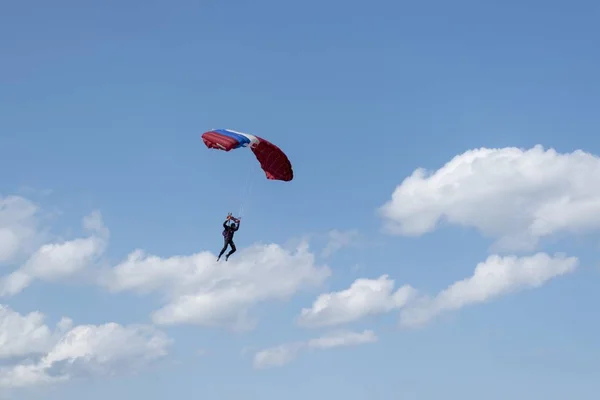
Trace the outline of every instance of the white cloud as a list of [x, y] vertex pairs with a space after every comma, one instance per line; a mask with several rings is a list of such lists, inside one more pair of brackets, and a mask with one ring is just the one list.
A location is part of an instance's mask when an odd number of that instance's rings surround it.
[[472, 304], [486, 302], [496, 297], [527, 288], [535, 288], [541, 286], [553, 278], [573, 272], [578, 267], [578, 259], [574, 257], [557, 256], [551, 257], [543, 252], [527, 257], [518, 257], [512, 256], [502, 257], [495, 255], [488, 257], [486, 261], [478, 264], [472, 276], [454, 283], [433, 298], [421, 298], [401, 310], [401, 325], [405, 327], [413, 327], [422, 326], [444, 311], [456, 310]]
[[310, 308], [303, 308], [297, 321], [300, 325], [310, 327], [331, 326], [353, 322], [370, 315], [378, 314], [401, 308], [416, 294], [416, 290], [407, 284], [393, 292], [395, 282], [385, 274], [376, 279], [368, 279], [364, 278], [358, 279], [346, 290], [319, 295]]
[[[115, 266], [100, 271], [98, 284], [114, 292], [132, 291], [141, 295], [155, 294], [163, 302], [152, 315], [153, 322], [160, 325], [193, 324], [210, 327], [219, 326], [248, 329], [255, 323], [253, 313], [255, 306], [265, 301], [284, 301], [299, 292], [319, 287], [332, 273], [328, 266], [317, 263], [306, 242], [302, 242], [294, 249], [273, 244], [253, 246], [240, 250], [227, 262], [216, 262], [216, 255], [206, 250], [195, 254], [162, 258], [137, 249]], [[41, 313], [22, 315], [0, 306], [0, 359], [11, 364], [0, 369], [0, 386], [12, 387], [66, 381], [76, 376], [100, 375], [141, 368], [149, 363], [166, 355], [170, 340], [161, 332], [149, 326], [122, 326], [115, 323], [73, 326], [72, 321], [63, 318], [54, 328], [47, 327]], [[385, 274], [376, 279], [357, 279], [348, 289], [318, 296], [310, 308], [303, 309], [296, 322], [306, 327], [332, 326], [350, 323], [372, 315], [400, 310], [401, 323], [405, 326], [416, 326], [427, 322], [441, 312], [479, 302], [522, 288], [540, 286], [553, 277], [570, 272], [578, 265], [575, 258], [548, 257], [545, 253], [526, 258], [492, 256], [478, 266], [473, 277], [454, 284], [434, 298], [417, 297], [417, 291], [407, 284], [396, 289], [395, 282]], [[34, 278], [50, 282], [68, 279], [91, 269], [104, 254], [110, 234], [98, 212], [84, 218], [84, 228], [90, 232], [88, 237], [43, 245], [24, 262], [20, 268], [0, 281], [0, 289], [5, 294], [14, 294], [24, 289]], [[288, 364], [302, 352], [375, 342], [378, 338], [373, 331], [349, 332], [342, 331], [300, 342], [286, 344], [256, 352], [253, 366], [260, 368]], [[350, 244], [357, 237], [352, 234], [339, 232], [331, 237], [334, 241], [325, 253]]]
[[335, 229], [328, 232], [327, 236], [328, 240], [327, 244], [323, 250], [322, 255], [326, 257], [330, 256], [341, 249], [347, 247], [354, 245], [357, 243], [360, 237], [358, 230], [340, 231]]
[[[0, 309], [0, 350], [0, 357], [11, 358], [20, 358], [11, 365], [0, 368], [0, 387], [11, 388], [66, 381], [75, 376], [90, 376], [111, 374], [136, 370], [155, 360], [166, 356], [171, 340], [163, 333], [151, 327], [134, 325], [125, 327], [115, 323], [109, 323], [102, 325], [81, 325], [73, 327], [69, 319], [63, 318], [53, 333], [43, 322], [43, 315], [38, 312], [22, 316], [3, 305]], [[38, 355], [38, 357], [22, 358], [30, 355]]]
[[404, 235], [420, 235], [433, 231], [442, 219], [454, 224], [475, 228], [484, 234], [498, 238], [497, 246], [504, 249], [527, 250], [534, 249], [540, 238], [562, 232], [583, 232], [600, 229], [600, 158], [582, 151], [564, 154], [537, 146], [528, 150], [513, 148], [490, 149], [484, 148], [468, 151], [455, 157], [440, 169], [431, 173], [419, 168], [395, 189], [391, 200], [381, 207], [379, 211], [389, 232]]
[[265, 301], [286, 300], [300, 291], [320, 286], [331, 274], [329, 267], [316, 265], [314, 254], [309, 251], [307, 242], [302, 242], [292, 251], [275, 244], [254, 246], [239, 251], [227, 262], [216, 263], [216, 255], [207, 251], [185, 256], [163, 258], [147, 254], [141, 250], [135, 250], [122, 262], [112, 268], [105, 269], [89, 268], [99, 264], [108, 244], [109, 232], [103, 223], [100, 213], [94, 212], [83, 220], [84, 228], [90, 232], [90, 236], [72, 240], [45, 244], [32, 254], [22, 266], [0, 280], [0, 296], [10, 296], [19, 293], [37, 279], [47, 282], [54, 282], [91, 275], [96, 283], [114, 292], [133, 291], [142, 294], [156, 293], [163, 297], [163, 306], [151, 315], [155, 323], [164, 325], [181, 324], [194, 324], [206, 326], [225, 326], [237, 329], [250, 329], [256, 322], [251, 313], [254, 305]]
[[339, 347], [346, 347], [377, 342], [378, 338], [374, 332], [370, 330], [366, 330], [362, 332], [353, 332], [347, 331], [333, 332], [320, 337], [303, 342], [299, 342], [284, 344], [262, 350], [257, 352], [254, 357], [254, 367], [260, 369], [284, 366], [296, 359], [298, 355], [301, 351], [312, 350], [324, 350]]
[[308, 347], [316, 349], [327, 349], [339, 347], [355, 346], [358, 345], [376, 342], [378, 339], [375, 333], [370, 330], [366, 330], [360, 333], [356, 332], [343, 331], [331, 333], [325, 335], [308, 341]]
[[301, 290], [319, 286], [331, 275], [329, 267], [315, 265], [315, 256], [309, 251], [307, 243], [302, 243], [293, 251], [289, 251], [276, 244], [264, 245], [256, 245], [238, 252], [227, 262], [216, 262], [216, 256], [208, 251], [186, 256], [176, 256], [168, 258], [147, 255], [140, 250], [131, 253], [127, 259], [112, 269], [105, 278], [103, 284], [114, 292], [128, 290], [144, 294], [157, 291], [167, 296], [168, 302], [164, 307], [153, 313], [154, 323], [167, 325], [188, 323], [206, 326], [227, 326], [243, 329], [251, 328], [254, 323], [250, 314], [252, 307], [258, 303], [270, 300], [285, 300]]
[[8, 307], [0, 304], [0, 359], [19, 357], [35, 354], [41, 354], [50, 350], [62, 332], [69, 328], [69, 319], [62, 320], [54, 332], [48, 326], [44, 324], [44, 315], [38, 312], [33, 312], [26, 315], [21, 315]]
[[9, 263], [26, 254], [31, 251], [40, 239], [41, 234], [38, 230], [37, 215], [39, 209], [34, 203], [20, 196], [10, 196], [4, 197], [0, 196], [0, 264]]
[[253, 364], [255, 368], [259, 369], [284, 366], [295, 360], [299, 352], [305, 347], [305, 343], [292, 343], [288, 344], [283, 344], [259, 351], [255, 355]]
[[0, 296], [12, 296], [22, 291], [36, 279], [52, 282], [72, 277], [92, 266], [103, 254], [106, 248], [109, 234], [108, 230], [104, 227], [100, 213], [94, 212], [83, 219], [84, 228], [92, 234], [88, 237], [55, 243], [44, 244], [18, 269], [0, 280]]
[[573, 272], [578, 266], [578, 258], [559, 255], [552, 257], [544, 253], [539, 253], [532, 256], [524, 257], [492, 255], [476, 266], [473, 276], [454, 283], [433, 298], [422, 295], [410, 285], [405, 285], [394, 291], [394, 282], [386, 274], [376, 279], [358, 279], [346, 290], [319, 295], [310, 308], [303, 308], [297, 319], [298, 324], [305, 327], [319, 327], [340, 325], [358, 321], [371, 315], [382, 314], [396, 310], [400, 311], [401, 325], [405, 327], [417, 327], [425, 324], [444, 311], [457, 310], [470, 304], [486, 302], [496, 297], [527, 288], [540, 287], [553, 278]]

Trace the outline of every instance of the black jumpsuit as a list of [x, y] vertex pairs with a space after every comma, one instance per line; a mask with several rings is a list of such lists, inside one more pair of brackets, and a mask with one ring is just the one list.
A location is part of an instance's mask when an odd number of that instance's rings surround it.
[[224, 242], [224, 246], [220, 252], [218, 258], [220, 258], [226, 250], [228, 246], [231, 246], [231, 250], [229, 252], [226, 256], [226, 259], [236, 251], [236, 247], [233, 241], [233, 237], [235, 232], [239, 229], [239, 222], [234, 226], [227, 225], [227, 220], [223, 224], [224, 232], [223, 230]]

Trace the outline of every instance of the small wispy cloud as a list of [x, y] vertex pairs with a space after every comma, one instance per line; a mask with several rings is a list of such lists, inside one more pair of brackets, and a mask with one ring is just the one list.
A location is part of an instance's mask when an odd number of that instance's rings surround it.
[[357, 245], [360, 241], [361, 237], [357, 229], [342, 231], [335, 229], [328, 232], [327, 237], [327, 243], [325, 247], [322, 251], [322, 256], [327, 257], [332, 255], [343, 248], [349, 247]]
[[327, 334], [320, 337], [304, 341], [283, 344], [262, 350], [255, 353], [254, 360], [254, 368], [261, 369], [277, 367], [281, 367], [291, 362], [296, 359], [300, 352], [311, 350], [326, 350], [339, 347], [348, 347], [377, 342], [378, 338], [374, 331], [370, 330], [366, 330], [362, 332], [340, 331]]

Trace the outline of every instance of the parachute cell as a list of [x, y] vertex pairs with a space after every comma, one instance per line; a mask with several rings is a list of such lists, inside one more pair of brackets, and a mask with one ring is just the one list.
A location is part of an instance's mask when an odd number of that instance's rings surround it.
[[263, 170], [267, 178], [271, 180], [291, 181], [293, 178], [293, 171], [291, 163], [285, 153], [278, 147], [272, 143], [260, 137], [227, 129], [216, 129], [203, 133], [202, 140], [208, 148], [222, 150], [228, 152], [235, 149], [249, 147], [255, 155]]

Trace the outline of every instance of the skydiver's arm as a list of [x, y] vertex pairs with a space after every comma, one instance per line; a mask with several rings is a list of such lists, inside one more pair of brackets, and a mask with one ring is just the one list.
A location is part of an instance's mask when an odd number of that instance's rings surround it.
[[223, 224], [223, 228], [227, 228], [227, 224], [228, 220], [225, 220]]

